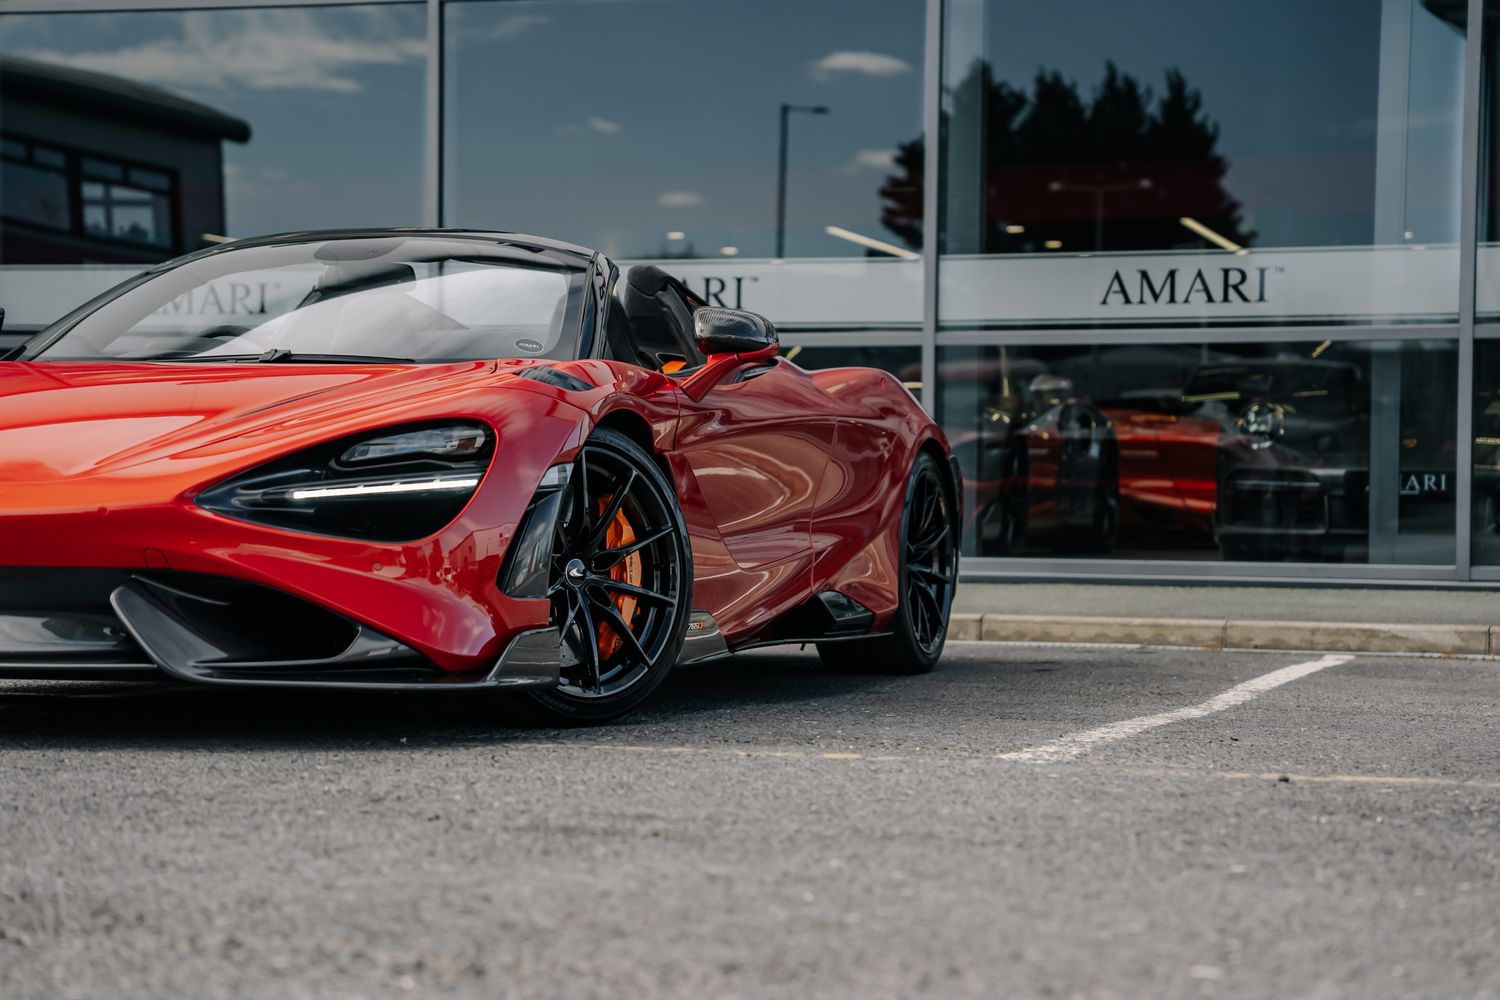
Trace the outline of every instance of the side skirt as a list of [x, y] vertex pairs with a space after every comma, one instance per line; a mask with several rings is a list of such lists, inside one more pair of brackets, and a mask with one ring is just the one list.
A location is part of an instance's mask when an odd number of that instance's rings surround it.
[[886, 636], [892, 633], [868, 631], [874, 620], [874, 612], [838, 591], [823, 591], [784, 617], [778, 635], [755, 640], [730, 649], [711, 614], [702, 610], [693, 611], [679, 664], [700, 663], [725, 658], [737, 652], [768, 647], [846, 641]]

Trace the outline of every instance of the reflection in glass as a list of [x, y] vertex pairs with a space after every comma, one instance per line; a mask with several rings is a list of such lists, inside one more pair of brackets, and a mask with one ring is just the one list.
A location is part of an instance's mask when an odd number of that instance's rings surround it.
[[[421, 221], [421, 147], [426, 17], [420, 4], [276, 9], [86, 13], [0, 17], [0, 163], [0, 264], [152, 263], [224, 238], [340, 226], [415, 225]], [[26, 314], [60, 314], [76, 302], [22, 304]]]
[[26, 144], [7, 142], [4, 157], [0, 161], [0, 215], [17, 221], [51, 229], [65, 230], [71, 227], [67, 174], [44, 164], [41, 158], [29, 154]]
[[1500, 565], [1500, 340], [1477, 340], [1475, 347], [1474, 432], [1472, 506], [1472, 561], [1477, 565]]
[[1446, 564], [1453, 560], [1455, 475], [1454, 408], [1441, 390], [1457, 377], [1453, 342], [1358, 343], [947, 348], [939, 354], [939, 414], [965, 470], [966, 552], [989, 556], [1065, 553], [1149, 558]]
[[1476, 318], [1486, 322], [1500, 321], [1500, 130], [1500, 63], [1500, 0], [1484, 0], [1484, 26], [1482, 38], [1479, 161], [1480, 184], [1477, 221]]
[[921, 350], [919, 346], [827, 346], [815, 347], [794, 345], [783, 348], [783, 356], [807, 370], [814, 370], [843, 367], [869, 367], [884, 370], [896, 376], [914, 393], [921, 392]]
[[[1292, 318], [1311, 321], [1428, 321], [1456, 314], [1458, 209], [1464, 32], [1461, 6], [1430, 0], [1334, 0], [1314, 5], [1285, 0], [1215, 6], [1211, 17], [1189, 0], [1076, 0], [1026, 5], [1008, 0], [952, 0], [945, 48], [944, 253], [951, 255], [940, 300], [946, 325], [1262, 322]], [[892, 209], [900, 227], [921, 228], [921, 201], [909, 200]], [[913, 176], [921, 159], [913, 155], [894, 178]]]
[[[897, 257], [921, 245], [919, 235], [884, 225], [894, 165], [908, 154], [900, 144], [921, 132], [923, 0], [723, 0], [632, 0], [616, 3], [518, 0], [506, 3], [455, 3], [446, 7], [446, 219], [463, 224], [547, 233], [580, 242], [621, 258], [765, 258], [775, 254], [781, 121], [786, 121], [786, 257]], [[921, 178], [901, 181], [901, 198], [920, 197]]]

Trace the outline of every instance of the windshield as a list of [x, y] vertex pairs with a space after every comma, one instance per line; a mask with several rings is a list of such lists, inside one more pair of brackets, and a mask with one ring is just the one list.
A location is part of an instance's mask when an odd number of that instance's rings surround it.
[[36, 360], [187, 361], [295, 361], [382, 360], [429, 362], [509, 358], [573, 358], [576, 353], [584, 271], [551, 254], [485, 240], [432, 237], [391, 237], [323, 240], [242, 248], [195, 258], [142, 280], [83, 315], [65, 322], [65, 332], [32, 356]]

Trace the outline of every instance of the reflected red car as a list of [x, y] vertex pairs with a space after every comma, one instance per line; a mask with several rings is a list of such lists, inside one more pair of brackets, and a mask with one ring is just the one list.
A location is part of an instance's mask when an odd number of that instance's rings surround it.
[[56, 678], [146, 676], [218, 684], [429, 690], [513, 690], [545, 716], [574, 722], [610, 719], [642, 702], [678, 662], [707, 660], [760, 644], [810, 641], [836, 667], [915, 672], [931, 668], [942, 651], [956, 578], [960, 516], [957, 469], [941, 431], [893, 376], [870, 368], [806, 372], [779, 356], [775, 328], [756, 314], [711, 307], [653, 265], [620, 270], [604, 256], [566, 243], [509, 234], [444, 231], [361, 231], [270, 237], [213, 248], [149, 270], [66, 316], [0, 365], [0, 676]]
[[1120, 527], [1124, 531], [1141, 533], [1162, 532], [1195, 534], [1206, 540], [1212, 539], [1217, 498], [1217, 460], [1222, 426], [1215, 420], [1145, 409], [1128, 409], [1106, 404], [1101, 410], [1113, 425], [1119, 452]]

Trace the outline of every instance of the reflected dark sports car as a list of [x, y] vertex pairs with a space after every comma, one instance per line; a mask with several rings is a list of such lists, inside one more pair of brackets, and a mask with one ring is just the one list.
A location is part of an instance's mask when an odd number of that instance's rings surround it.
[[1070, 380], [1050, 374], [1036, 361], [1006, 359], [998, 362], [968, 361], [941, 366], [939, 376], [949, 394], [977, 393], [978, 426], [953, 438], [953, 446], [964, 472], [965, 507], [971, 511], [966, 526], [978, 555], [1010, 556], [1033, 544], [1059, 552], [1106, 553], [1115, 545], [1119, 524], [1121, 490], [1120, 453], [1112, 423], [1100, 409], [1076, 393]]
[[[1218, 502], [1215, 514], [1216, 535], [1226, 559], [1362, 560], [1370, 557], [1371, 456], [1372, 440], [1371, 393], [1363, 366], [1342, 360], [1283, 358], [1221, 363], [1201, 368], [1184, 391], [1184, 402], [1218, 415], [1222, 428], [1218, 461]], [[1402, 534], [1452, 535], [1453, 457], [1440, 446], [1448, 431], [1427, 407], [1402, 410], [1399, 433], [1392, 428], [1390, 442], [1395, 457], [1382, 488], [1397, 493]]]
[[516, 691], [536, 710], [558, 720], [597, 721], [621, 715], [652, 693], [673, 666], [768, 643], [812, 642], [834, 667], [911, 672], [931, 669], [943, 648], [958, 566], [959, 475], [941, 431], [893, 376], [870, 368], [807, 372], [780, 357], [773, 326], [755, 314], [711, 307], [654, 265], [625, 270], [583, 247], [514, 234], [449, 231], [360, 231], [268, 237], [202, 251], [147, 271], [64, 317], [0, 367], [0, 677], [165, 677], [216, 684]]
[[1216, 536], [1224, 556], [1230, 559], [1315, 558], [1342, 553], [1347, 547], [1364, 545], [1368, 529], [1368, 466], [1369, 426], [1368, 393], [1361, 385], [1361, 370], [1350, 363], [1302, 359], [1261, 359], [1204, 366], [1190, 380], [1183, 393], [1184, 403], [1217, 414], [1221, 427], [1217, 480]]

